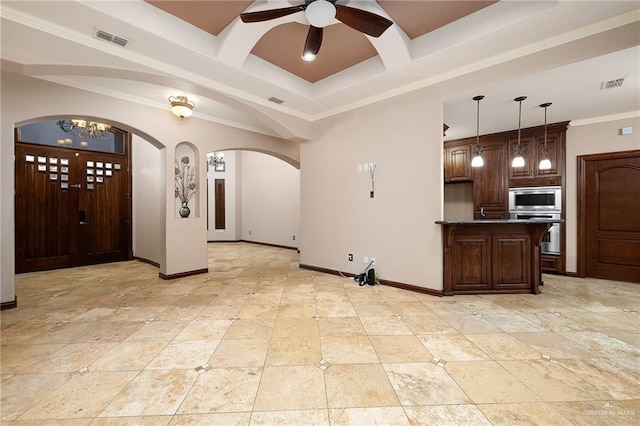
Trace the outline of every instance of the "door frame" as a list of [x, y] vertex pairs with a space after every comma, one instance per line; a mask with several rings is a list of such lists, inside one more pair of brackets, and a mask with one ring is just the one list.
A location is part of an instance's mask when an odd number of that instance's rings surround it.
[[577, 156], [577, 277], [586, 278], [586, 232], [585, 228], [586, 222], [586, 170], [588, 162], [593, 161], [620, 159], [640, 156], [640, 150], [631, 150], [627, 151], [621, 151]]

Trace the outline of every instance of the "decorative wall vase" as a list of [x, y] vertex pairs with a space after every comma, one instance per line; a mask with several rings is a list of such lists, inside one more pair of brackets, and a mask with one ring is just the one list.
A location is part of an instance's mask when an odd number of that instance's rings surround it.
[[179, 213], [182, 218], [187, 218], [190, 214], [191, 211], [190, 210], [187, 202], [182, 202], [182, 205], [180, 209], [179, 208]]

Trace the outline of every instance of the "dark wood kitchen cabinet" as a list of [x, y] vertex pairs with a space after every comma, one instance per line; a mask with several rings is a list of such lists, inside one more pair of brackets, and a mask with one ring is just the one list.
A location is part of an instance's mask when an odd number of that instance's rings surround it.
[[447, 145], [444, 149], [444, 170], [445, 182], [463, 182], [471, 180], [471, 146], [467, 143], [459, 145]]
[[482, 142], [483, 149], [484, 167], [472, 168], [471, 175], [473, 179], [474, 219], [508, 219], [508, 180], [506, 163], [507, 161], [507, 147], [503, 141]]
[[564, 162], [566, 123], [559, 123], [557, 124], [549, 125], [547, 131], [547, 153], [552, 165], [551, 169], [545, 170], [540, 170], [538, 166], [540, 161], [543, 157], [544, 145], [544, 131], [536, 130], [535, 132], [529, 131], [524, 132], [521, 136], [521, 144], [524, 148], [523, 155], [525, 162], [525, 166], [521, 168], [515, 168], [511, 167], [511, 162], [515, 154], [515, 147], [517, 144], [517, 134], [509, 138], [508, 142], [509, 150], [508, 166], [509, 166], [509, 187], [534, 186], [560, 186], [562, 183], [562, 176], [564, 172]]

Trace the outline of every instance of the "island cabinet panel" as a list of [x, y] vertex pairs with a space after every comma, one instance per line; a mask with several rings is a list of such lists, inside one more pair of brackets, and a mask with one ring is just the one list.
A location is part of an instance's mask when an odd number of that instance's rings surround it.
[[504, 293], [540, 293], [539, 286], [541, 282], [541, 268], [540, 245], [544, 234], [554, 221], [504, 220], [474, 220], [470, 221], [436, 221], [443, 226], [444, 274], [444, 295]]
[[529, 236], [521, 235], [498, 234], [492, 237], [492, 268], [494, 289], [527, 289], [531, 286], [530, 267], [530, 259], [531, 241]]
[[489, 290], [491, 287], [490, 265], [491, 251], [491, 236], [487, 234], [475, 235], [462, 236], [454, 240], [452, 248], [452, 255], [453, 261], [459, 264], [459, 267], [452, 270], [452, 286], [458, 290], [476, 291], [481, 290]]

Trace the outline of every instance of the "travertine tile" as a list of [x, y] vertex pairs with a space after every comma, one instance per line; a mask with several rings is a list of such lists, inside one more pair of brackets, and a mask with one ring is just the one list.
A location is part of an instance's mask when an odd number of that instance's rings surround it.
[[491, 426], [492, 424], [475, 405], [457, 405], [443, 405], [413, 406], [405, 407], [406, 414], [412, 425], [423, 425], [427, 426], [434, 425], [460, 425]]
[[380, 362], [378, 357], [368, 337], [366, 336], [349, 336], [345, 337], [327, 336], [321, 338], [322, 355], [324, 360], [332, 364], [366, 364]]
[[540, 402], [541, 398], [497, 363], [493, 361], [470, 361], [466, 362], [447, 362], [445, 369], [462, 389], [471, 399], [475, 404], [488, 403], [531, 402]]
[[254, 403], [262, 373], [261, 368], [213, 368], [201, 374], [182, 403], [178, 412], [180, 414], [227, 412], [251, 412]]
[[330, 409], [329, 414], [330, 420], [332, 425], [373, 425], [371, 426], [380, 425], [408, 426], [411, 424], [404, 411], [401, 407], [373, 407], [369, 408], [348, 408]]
[[369, 338], [381, 363], [420, 362], [428, 362], [434, 357], [425, 347], [417, 337], [413, 335], [404, 336], [404, 335], [397, 336], [370, 336]]
[[1, 403], [0, 418], [3, 422], [17, 419], [21, 415], [36, 403], [57, 389], [69, 380], [69, 374], [23, 374], [25, 375], [13, 376], [1, 382]]
[[252, 412], [250, 426], [269, 426], [273, 425], [286, 426], [297, 426], [301, 425], [310, 426], [329, 426], [328, 410], [324, 409], [316, 409], [312, 410], [298, 410], [276, 411]]
[[75, 374], [67, 382], [43, 399], [38, 402], [19, 418], [21, 420], [50, 419], [58, 419], [94, 417], [100, 413], [105, 405], [111, 401], [139, 372], [88, 372], [84, 374]]
[[391, 383], [403, 406], [443, 404], [464, 404], [472, 402], [444, 369], [433, 363], [401, 363], [399, 364], [383, 364], [384, 368]]
[[384, 370], [380, 364], [352, 364], [350, 365], [333, 365], [325, 370], [326, 396], [329, 408], [385, 407], [400, 406], [400, 403], [386, 375]]
[[528, 425], [532, 426], [545, 425], [570, 426], [574, 424], [557, 412], [553, 407], [546, 403], [517, 403], [513, 404], [479, 404], [478, 407], [490, 421], [492, 425], [497, 426]]
[[260, 367], [264, 365], [269, 345], [269, 339], [222, 339], [208, 362], [213, 367]]
[[464, 336], [460, 334], [445, 334], [441, 335], [427, 335], [419, 336], [419, 339], [434, 357], [448, 361], [463, 361], [484, 360], [489, 359], [489, 356]]
[[159, 370], [157, 371], [143, 371], [110, 402], [98, 417], [146, 416], [151, 415], [174, 415], [198, 376], [195, 370]]
[[314, 366], [279, 366], [277, 367], [265, 367], [263, 373], [253, 410], [260, 411], [303, 410], [312, 409], [327, 409], [327, 399], [322, 370]]
[[296, 251], [245, 243], [208, 244], [208, 273], [176, 280], [162, 281], [153, 265], [132, 261], [19, 275], [15, 276], [19, 307], [0, 312], [1, 417], [3, 424], [23, 416], [22, 425], [171, 425], [186, 424], [221, 425], [339, 425], [396, 424], [455, 425], [522, 424], [637, 425], [640, 411], [640, 328], [637, 284], [547, 275], [540, 295], [470, 295], [440, 298], [385, 286], [359, 286], [351, 279], [299, 269]]
[[522, 361], [499, 361], [499, 364], [531, 389], [545, 401], [576, 401], [596, 399], [606, 399], [610, 397], [607, 393], [599, 390], [577, 375], [564, 368], [562, 364], [541, 360], [524, 360]]

